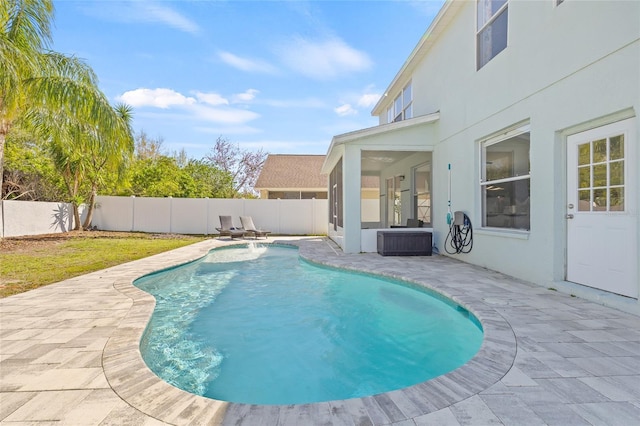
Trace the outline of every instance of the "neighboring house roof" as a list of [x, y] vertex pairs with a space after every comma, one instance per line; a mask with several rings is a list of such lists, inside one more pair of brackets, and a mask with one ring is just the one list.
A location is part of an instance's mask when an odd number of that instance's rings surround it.
[[292, 189], [296, 188], [305, 189], [317, 189], [327, 190], [328, 181], [326, 174], [321, 174], [321, 169], [326, 155], [295, 155], [269, 154], [263, 166], [260, 174], [254, 186], [255, 189]]

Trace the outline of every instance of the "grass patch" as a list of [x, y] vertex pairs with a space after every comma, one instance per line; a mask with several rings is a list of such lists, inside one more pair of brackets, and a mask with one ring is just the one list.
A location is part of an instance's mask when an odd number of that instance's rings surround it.
[[198, 236], [163, 235], [132, 233], [110, 233], [80, 232], [37, 237], [7, 238], [1, 241], [0, 262], [0, 298], [23, 292], [70, 278], [192, 244], [207, 238]]

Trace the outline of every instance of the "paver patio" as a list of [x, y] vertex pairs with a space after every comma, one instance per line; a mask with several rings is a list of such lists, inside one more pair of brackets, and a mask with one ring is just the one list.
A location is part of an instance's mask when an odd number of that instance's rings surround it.
[[356, 425], [377, 424], [418, 425], [640, 425], [640, 317], [441, 256], [423, 257], [383, 257], [376, 254], [345, 255], [332, 242], [321, 238], [277, 238], [271, 240], [299, 245], [301, 256], [316, 262], [351, 269], [370, 271], [416, 282], [444, 293], [472, 311], [483, 323], [486, 335], [480, 352], [464, 366], [448, 374], [409, 388], [370, 397], [305, 405], [261, 406], [220, 402], [182, 392], [159, 379], [144, 365], [137, 346], [154, 306], [153, 297], [132, 286], [132, 280], [144, 274], [201, 257], [212, 248], [240, 241], [209, 240], [176, 250], [71, 279], [0, 300], [0, 423], [10, 425], [53, 424], [98, 425], [220, 424], [269, 425]]

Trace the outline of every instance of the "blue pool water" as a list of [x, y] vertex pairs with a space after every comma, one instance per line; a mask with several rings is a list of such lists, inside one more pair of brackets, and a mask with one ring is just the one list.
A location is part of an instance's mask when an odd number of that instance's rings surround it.
[[215, 249], [199, 261], [140, 278], [134, 285], [156, 296], [156, 308], [141, 343], [141, 349], [145, 362], [159, 377], [181, 389], [218, 400], [255, 404], [298, 404], [367, 396], [409, 386], [451, 371], [468, 361], [479, 349], [483, 336], [479, 322], [463, 308], [420, 289], [392, 280], [314, 265], [299, 258], [296, 247], [266, 246]]

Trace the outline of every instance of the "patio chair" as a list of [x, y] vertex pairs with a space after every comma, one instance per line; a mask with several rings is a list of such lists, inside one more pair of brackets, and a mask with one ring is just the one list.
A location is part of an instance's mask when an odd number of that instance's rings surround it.
[[251, 216], [240, 216], [241, 224], [242, 222], [242, 227], [247, 234], [254, 236], [254, 239], [258, 239], [260, 237], [264, 237], [266, 240], [271, 231], [258, 229], [254, 224]]
[[232, 216], [224, 216], [220, 215], [219, 218], [221, 227], [215, 229], [219, 232], [219, 237], [226, 236], [233, 238], [237, 238], [244, 237], [245, 231], [239, 228], [234, 227], [232, 221]]

